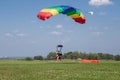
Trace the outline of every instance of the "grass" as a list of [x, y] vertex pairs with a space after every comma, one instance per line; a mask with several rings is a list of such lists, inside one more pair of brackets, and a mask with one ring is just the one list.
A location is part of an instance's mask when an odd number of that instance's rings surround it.
[[97, 64], [93, 63], [92, 64], [88, 63], [81, 63], [80, 61], [76, 61], [66, 60], [60, 62], [50, 61], [30, 61], [12, 60], [0, 60], [0, 80], [119, 80], [120, 78], [120, 62], [118, 61], [101, 61], [101, 62]]

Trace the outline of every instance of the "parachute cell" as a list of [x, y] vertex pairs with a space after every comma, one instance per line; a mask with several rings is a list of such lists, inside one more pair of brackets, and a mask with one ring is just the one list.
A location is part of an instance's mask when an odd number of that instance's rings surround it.
[[71, 17], [73, 20], [79, 23], [84, 24], [86, 20], [84, 15], [83, 15], [81, 11], [73, 7], [69, 6], [55, 6], [47, 8], [41, 10], [37, 15], [38, 18], [42, 20], [44, 20], [48, 19], [53, 16], [61, 13], [62, 14], [64, 14]]

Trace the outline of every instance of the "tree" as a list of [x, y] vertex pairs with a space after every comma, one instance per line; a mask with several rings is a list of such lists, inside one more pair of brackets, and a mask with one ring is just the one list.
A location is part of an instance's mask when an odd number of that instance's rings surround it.
[[89, 56], [86, 52], [80, 52], [80, 58], [84, 59], [88, 59], [88, 55]]
[[50, 60], [54, 60], [56, 57], [56, 52], [51, 52], [47, 55], [47, 59]]
[[63, 57], [63, 58], [70, 59], [76, 59], [80, 57], [79, 52], [75, 51], [73, 52], [69, 52], [64, 54]]
[[120, 61], [120, 55], [115, 55], [115, 57], [114, 57], [116, 61]]
[[102, 53], [97, 53], [98, 55], [98, 59], [100, 59], [100, 60], [105, 58], [103, 56], [105, 55]]
[[71, 59], [72, 55], [72, 52], [68, 52], [64, 54], [64, 58], [69, 59]]
[[98, 59], [98, 54], [93, 53], [95, 54], [91, 53], [89, 54], [88, 55], [88, 59]]
[[75, 51], [73, 52], [72, 53], [72, 59], [75, 59], [79, 58], [79, 52]]
[[104, 59], [109, 60], [113, 60], [114, 58], [115, 57], [111, 54], [107, 54], [109, 53], [105, 54], [104, 55]]
[[39, 55], [40, 56], [34, 56], [34, 60], [43, 60], [43, 57]]
[[26, 57], [25, 60], [30, 61], [34, 60], [30, 57]]

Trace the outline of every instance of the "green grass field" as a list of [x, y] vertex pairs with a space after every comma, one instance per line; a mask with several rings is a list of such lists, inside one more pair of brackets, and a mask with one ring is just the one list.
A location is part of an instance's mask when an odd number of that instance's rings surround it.
[[79, 61], [75, 61], [65, 60], [60, 62], [52, 61], [31, 61], [13, 60], [0, 60], [0, 80], [120, 80], [120, 62], [118, 61], [101, 61], [101, 62], [97, 64], [93, 63], [92, 64], [88, 63], [82, 63]]

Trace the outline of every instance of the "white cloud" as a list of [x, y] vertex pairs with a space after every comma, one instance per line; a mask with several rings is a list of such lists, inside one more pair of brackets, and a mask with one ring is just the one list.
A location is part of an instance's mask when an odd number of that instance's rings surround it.
[[13, 30], [15, 31], [5, 33], [5, 36], [10, 37], [26, 37], [28, 35], [24, 33], [22, 33], [18, 30]]
[[8, 32], [9, 33], [5, 33], [5, 36], [12, 37], [13, 37], [13, 34], [12, 34]]
[[106, 12], [100, 12], [99, 15], [106, 15]]
[[40, 29], [44, 28], [42, 27], [44, 26], [40, 26]]
[[108, 27], [104, 27], [104, 30], [108, 30], [110, 28]]
[[109, 5], [113, 4], [113, 2], [109, 0], [90, 0], [89, 3], [89, 5], [94, 6], [98, 6], [105, 5]]
[[64, 26], [60, 25], [57, 25], [56, 28], [62, 28]]
[[14, 34], [18, 37], [23, 37], [27, 36], [27, 34], [21, 33], [16, 33], [18, 34]]
[[32, 44], [38, 43], [35, 41], [31, 41], [31, 45]]
[[54, 31], [50, 32], [55, 35], [62, 35], [62, 32]]
[[103, 32], [98, 32], [100, 31], [96, 32], [93, 32], [94, 35], [97, 36], [103, 35]]

